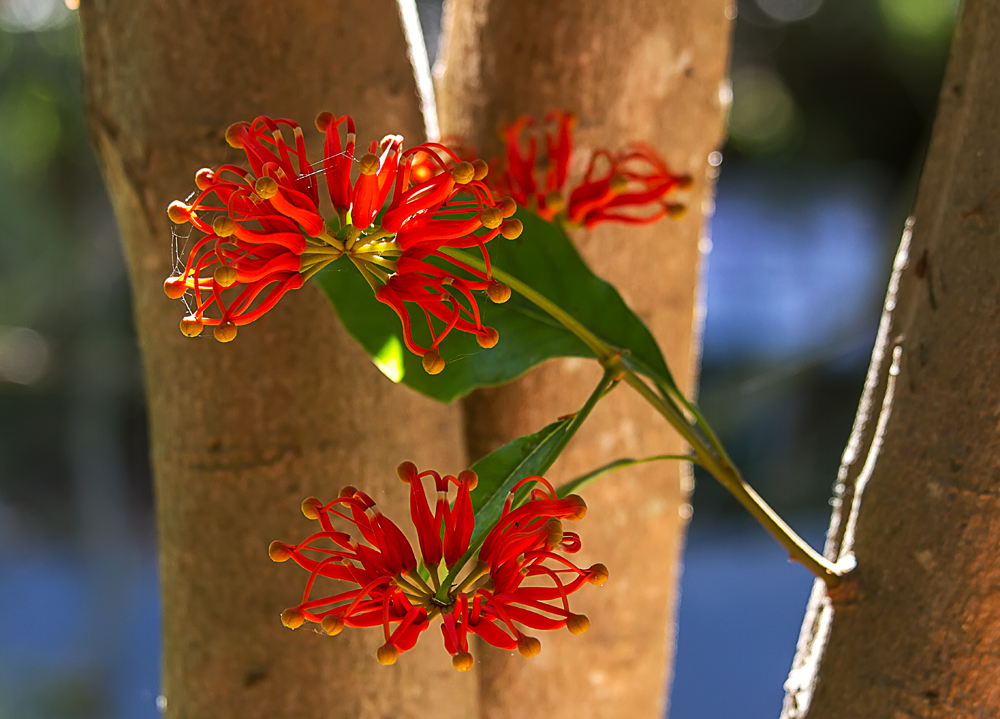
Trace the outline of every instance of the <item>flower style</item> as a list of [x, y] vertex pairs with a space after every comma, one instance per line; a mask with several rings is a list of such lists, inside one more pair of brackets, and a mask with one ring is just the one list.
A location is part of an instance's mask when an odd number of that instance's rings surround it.
[[[544, 158], [539, 157], [538, 138], [531, 130], [536, 124], [531, 116], [523, 116], [503, 129], [501, 134], [505, 144], [505, 158], [493, 161], [493, 190], [501, 195], [509, 195], [520, 205], [531, 209], [548, 221], [559, 220], [570, 226], [591, 227], [602, 222], [612, 221], [633, 224], [649, 224], [666, 216], [679, 217], [684, 213], [684, 206], [666, 199], [674, 189], [685, 189], [691, 186], [691, 177], [674, 175], [652, 147], [634, 142], [625, 152], [614, 152], [604, 149], [597, 149], [591, 157], [582, 182], [567, 194], [568, 167], [572, 151], [572, 133], [576, 120], [572, 113], [552, 111], [546, 115], [545, 148]], [[521, 141], [527, 134], [527, 145]]]
[[[481, 273], [447, 256], [447, 248], [479, 248], [487, 258], [485, 244], [499, 234], [512, 239], [520, 234], [520, 221], [508, 219], [515, 209], [512, 202], [497, 201], [483, 182], [489, 168], [483, 160], [464, 161], [442, 145], [428, 142], [403, 151], [401, 135], [390, 135], [369, 145], [368, 152], [355, 159], [356, 133], [353, 117], [320, 113], [315, 124], [325, 137], [322, 170], [316, 172], [307, 160], [303, 130], [291, 120], [260, 116], [251, 123], [235, 123], [225, 133], [229, 145], [244, 151], [249, 169], [230, 164], [196, 173], [198, 193], [190, 203], [175, 201], [167, 210], [173, 223], [189, 223], [203, 235], [194, 242], [183, 265], [163, 285], [171, 299], [193, 298], [180, 328], [185, 335], [198, 336], [206, 325], [214, 326], [214, 337], [225, 343], [235, 338], [238, 327], [257, 320], [291, 290], [300, 288], [313, 274], [346, 255], [374, 289], [379, 300], [393, 308], [402, 319], [407, 347], [422, 357], [428, 372], [439, 372], [444, 365], [437, 346], [454, 329], [474, 334], [484, 348], [495, 346], [498, 334], [482, 323], [474, 290], [486, 290], [495, 302], [504, 295], [488, 272]], [[432, 337], [426, 348], [412, 337], [407, 303], [415, 304], [424, 314]], [[326, 221], [319, 211], [319, 176], [324, 177], [335, 215]], [[437, 168], [415, 180], [414, 159], [420, 166]], [[283, 133], [290, 130], [294, 140], [290, 144]], [[357, 179], [352, 181], [353, 165], [358, 167]]]
[[[530, 477], [516, 484], [507, 495], [501, 518], [483, 540], [476, 565], [459, 583], [442, 587], [442, 577], [462, 562], [469, 549], [475, 525], [471, 494], [479, 479], [470, 469], [455, 477], [431, 471], [420, 472], [408, 461], [398, 468], [399, 478], [410, 486], [410, 513], [418, 538], [420, 562], [400, 527], [380, 513], [370, 496], [348, 485], [327, 505], [312, 497], [301, 504], [305, 517], [319, 521], [322, 529], [294, 546], [276, 541], [268, 548], [271, 559], [279, 563], [291, 559], [309, 573], [301, 604], [283, 611], [282, 622], [293, 630], [308, 621], [318, 623], [328, 635], [337, 635], [346, 627], [383, 627], [385, 641], [376, 654], [380, 664], [394, 664], [400, 653], [412, 648], [420, 635], [439, 616], [445, 645], [455, 668], [463, 672], [474, 665], [468, 642], [470, 632], [499, 648], [518, 651], [527, 658], [538, 654], [541, 642], [520, 629], [551, 630], [564, 627], [578, 635], [589, 629], [589, 618], [570, 611], [568, 597], [587, 583], [599, 585], [607, 581], [608, 571], [601, 563], [582, 570], [564, 556], [580, 550], [579, 535], [563, 531], [561, 520], [578, 521], [586, 515], [586, 503], [574, 494], [560, 500], [550, 484], [541, 477]], [[317, 579], [337, 580], [351, 588], [314, 598]], [[355, 526], [364, 543], [335, 528], [335, 517]], [[531, 491], [526, 502], [514, 508], [514, 498], [522, 487], [536, 483], [541, 486]], [[433, 511], [423, 484], [426, 478], [433, 479], [436, 495]], [[456, 488], [454, 500], [448, 498], [450, 487]]]

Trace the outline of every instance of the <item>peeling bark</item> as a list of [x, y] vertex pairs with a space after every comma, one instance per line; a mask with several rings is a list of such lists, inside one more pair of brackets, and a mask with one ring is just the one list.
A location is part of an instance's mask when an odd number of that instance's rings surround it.
[[401, 131], [412, 144], [422, 139], [422, 119], [395, 5], [389, 0], [289, 0], [282, 3], [240, 0], [84, 0], [81, 7], [90, 125], [123, 236], [132, 286], [149, 406], [163, 596], [164, 647], [163, 684], [168, 717], [201, 719], [294, 717], [468, 717], [475, 713], [475, 673], [459, 675], [433, 637], [388, 670], [375, 662], [379, 632], [348, 631], [335, 639], [281, 627], [279, 611], [299, 602], [306, 575], [292, 565], [276, 566], [266, 556], [271, 539], [295, 540], [311, 530], [297, 507], [304, 496], [332, 497], [346, 483], [361, 486], [378, 498], [389, 516], [403, 517], [407, 501], [393, 470], [404, 459], [454, 473], [466, 467], [457, 407], [441, 407], [385, 380], [337, 322], [328, 301], [312, 286], [289, 295], [262, 320], [241, 329], [236, 342], [222, 346], [209, 339], [189, 340], [179, 334], [180, 305], [165, 298], [161, 286], [170, 269], [170, 227], [164, 211], [169, 201], [189, 195], [197, 168], [239, 159], [223, 140], [227, 125], [262, 114], [301, 121], [318, 159], [321, 143], [311, 121], [322, 109], [354, 113], [363, 140]]
[[793, 669], [789, 678], [783, 717], [882, 719], [888, 717], [951, 718], [1000, 716], [1000, 490], [1000, 386], [996, 370], [1000, 353], [1000, 243], [1000, 1], [966, 0], [941, 94], [939, 108], [915, 206], [899, 255], [863, 402], [840, 475], [847, 495], [835, 514], [826, 552], [832, 557], [854, 551], [859, 565], [860, 595], [854, 602], [831, 605], [819, 586], [814, 590]]
[[[500, 155], [499, 126], [527, 112], [541, 118], [549, 109], [570, 109], [579, 117], [570, 174], [579, 179], [590, 151], [598, 147], [620, 148], [633, 139], [656, 145], [673, 170], [695, 177], [686, 218], [645, 227], [605, 226], [573, 237], [594, 272], [614, 283], [656, 336], [680, 385], [690, 392], [697, 369], [697, 279], [705, 212], [711, 213], [713, 184], [706, 158], [721, 142], [727, 108], [719, 103], [729, 53], [731, 11], [726, 0], [693, 3], [638, 0], [610, 3], [599, 0], [450, 0], [446, 7], [442, 62], [436, 87], [442, 135], [461, 134], [486, 156]], [[634, 469], [585, 491], [590, 514], [579, 527], [585, 544], [582, 565], [602, 560], [612, 571], [606, 586], [574, 596], [574, 610], [591, 616], [592, 630], [580, 637], [561, 633], [543, 638], [543, 652], [531, 661], [483, 648], [480, 693], [482, 717], [661, 717], [673, 646], [675, 595], [690, 479], [675, 466], [665, 464]], [[595, 362], [553, 361], [508, 386], [477, 392], [464, 403], [469, 454], [478, 457], [516, 436], [535, 430], [559, 415], [579, 409], [601, 374]], [[561, 482], [615, 458], [681, 451], [681, 444], [663, 420], [625, 387], [603, 401], [550, 475]]]

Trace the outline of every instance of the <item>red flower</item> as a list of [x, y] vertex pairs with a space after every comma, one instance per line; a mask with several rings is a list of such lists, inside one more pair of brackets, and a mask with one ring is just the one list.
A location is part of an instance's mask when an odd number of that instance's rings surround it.
[[[226, 131], [229, 144], [244, 151], [249, 170], [231, 164], [196, 174], [199, 192], [191, 203], [173, 202], [167, 212], [175, 223], [189, 222], [201, 233], [164, 287], [169, 297], [187, 302], [190, 312], [180, 325], [185, 335], [197, 336], [205, 325], [215, 325], [214, 336], [222, 342], [235, 339], [237, 327], [256, 320], [275, 305], [288, 290], [297, 289], [316, 272], [345, 254], [369, 282], [380, 298], [403, 318], [405, 341], [412, 351], [429, 358], [423, 364], [432, 372], [444, 368], [437, 345], [453, 328], [475, 334], [484, 348], [495, 345], [498, 333], [482, 324], [474, 291], [493, 288], [492, 297], [504, 296], [490, 276], [448, 258], [443, 248], [477, 248], [485, 254], [485, 244], [499, 234], [516, 238], [521, 223], [504, 219], [513, 213], [513, 203], [497, 202], [482, 181], [489, 169], [483, 160], [463, 161], [442, 145], [427, 143], [402, 151], [402, 137], [393, 134], [370, 144], [366, 154], [355, 160], [356, 133], [352, 117], [321, 113], [315, 124], [325, 135], [322, 171], [314, 171], [306, 156], [303, 132], [293, 121], [259, 117], [251, 123], [237, 123]], [[426, 349], [412, 339], [406, 302], [419, 306], [428, 321], [432, 342]], [[323, 174], [336, 215], [326, 222], [319, 211], [318, 175]], [[414, 158], [437, 169], [412, 183]], [[293, 143], [286, 142], [281, 128], [292, 129]], [[356, 163], [360, 172], [352, 183], [351, 171]], [[373, 224], [384, 207], [381, 225]]]
[[[310, 572], [301, 603], [282, 612], [282, 622], [293, 630], [307, 621], [319, 623], [328, 634], [336, 635], [345, 627], [383, 626], [385, 642], [378, 652], [379, 662], [392, 665], [440, 615], [445, 646], [458, 670], [468, 670], [473, 662], [467, 642], [470, 631], [497, 647], [518, 650], [525, 656], [534, 656], [541, 649], [538, 639], [524, 634], [519, 625], [540, 630], [566, 627], [577, 635], [590, 627], [588, 618], [571, 613], [567, 597], [588, 582], [603, 585], [608, 573], [602, 564], [583, 570], [561, 555], [580, 550], [578, 535], [562, 531], [561, 519], [580, 520], [587, 508], [578, 495], [559, 500], [549, 483], [537, 476], [522, 481], [510, 492], [500, 521], [484, 539], [477, 564], [460, 583], [442, 591], [441, 578], [467, 553], [474, 528], [474, 515], [470, 493], [479, 479], [470, 469], [454, 477], [427, 471], [420, 473], [411, 462], [399, 467], [399, 477], [410, 486], [410, 512], [419, 542], [420, 562], [399, 527], [379, 513], [371, 497], [347, 486], [336, 500], [325, 505], [312, 497], [302, 502], [303, 514], [321, 523], [321, 529], [295, 546], [275, 541], [268, 550], [273, 561], [291, 560]], [[319, 578], [338, 580], [355, 588], [313, 598]], [[514, 495], [525, 483], [542, 483], [519, 508], [511, 508]], [[333, 526], [334, 517], [354, 525], [365, 542], [361, 544]], [[436, 495], [432, 510], [422, 480], [433, 478]], [[447, 499], [451, 486], [456, 488], [454, 500]]]
[[[582, 182], [567, 195], [566, 187], [575, 118], [571, 113], [552, 111], [546, 116], [545, 149], [544, 159], [540, 159], [537, 136], [529, 131], [536, 123], [530, 116], [523, 116], [502, 130], [506, 151], [505, 159], [494, 161], [494, 191], [508, 195], [520, 205], [531, 209], [548, 221], [559, 219], [571, 226], [591, 227], [601, 222], [612, 221], [640, 224], [651, 223], [667, 215], [680, 216], [685, 208], [666, 199], [673, 190], [687, 188], [692, 183], [690, 177], [673, 175], [653, 148], [635, 143], [625, 152], [613, 153], [605, 149], [596, 150], [593, 154]], [[527, 133], [527, 146], [522, 140]]]

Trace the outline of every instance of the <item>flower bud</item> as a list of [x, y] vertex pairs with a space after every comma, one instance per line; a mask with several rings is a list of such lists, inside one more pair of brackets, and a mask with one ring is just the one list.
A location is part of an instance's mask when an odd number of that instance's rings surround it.
[[214, 338], [221, 343], [227, 343], [233, 341], [237, 335], [237, 325], [233, 322], [229, 320], [224, 320], [214, 327], [213, 334]]
[[195, 174], [195, 183], [198, 189], [203, 191], [208, 189], [215, 183], [215, 175], [213, 170], [209, 168], [202, 168]]
[[471, 163], [463, 161], [458, 164], [451, 170], [451, 174], [456, 184], [462, 185], [467, 184], [473, 180], [475, 175], [475, 169]]
[[512, 240], [516, 239], [523, 233], [523, 223], [517, 219], [506, 219], [500, 227], [500, 233], [505, 239]]
[[587, 571], [587, 581], [591, 584], [598, 586], [605, 584], [607, 582], [609, 575], [608, 568], [604, 565], [599, 563], [591, 566]]
[[228, 265], [220, 265], [214, 272], [213, 277], [215, 281], [220, 287], [227, 288], [237, 284], [238, 276], [237, 270], [233, 267]]
[[563, 518], [569, 521], [580, 521], [587, 515], [587, 506], [583, 498], [578, 495], [572, 494], [563, 499], [569, 508], [571, 513]]
[[186, 336], [192, 338], [199, 336], [203, 330], [204, 326], [203, 322], [191, 316], [182, 319], [180, 323], [180, 332]]
[[459, 473], [457, 478], [460, 483], [468, 483], [470, 491], [475, 489], [478, 484], [478, 476], [476, 472], [470, 469], [466, 469]]
[[568, 618], [566, 624], [567, 629], [574, 635], [579, 635], [584, 633], [589, 630], [590, 626], [589, 618], [584, 615], [573, 615]]
[[220, 215], [213, 220], [213, 230], [216, 235], [222, 238], [232, 236], [236, 231], [237, 227], [235, 222], [228, 215]]
[[481, 159], [477, 159], [472, 162], [472, 164], [474, 171], [474, 180], [479, 181], [483, 180], [488, 175], [489, 169], [488, 163]]
[[168, 205], [167, 212], [169, 219], [176, 224], [184, 224], [190, 220], [191, 207], [178, 200], [172, 202]]
[[268, 200], [275, 196], [278, 192], [278, 184], [276, 180], [268, 176], [262, 176], [256, 180], [254, 187], [255, 192], [262, 200]]
[[362, 175], [373, 175], [377, 174], [379, 165], [378, 159], [373, 153], [367, 153], [359, 159], [359, 170]]
[[291, 553], [285, 543], [275, 540], [269, 546], [268, 553], [271, 560], [277, 563], [284, 562], [291, 558]]
[[422, 357], [422, 365], [424, 369], [429, 375], [436, 375], [443, 371], [445, 366], [445, 362], [441, 356], [436, 351], [431, 350]]
[[500, 227], [504, 219], [499, 207], [490, 207], [479, 213], [479, 218], [483, 226], [484, 227], [491, 230]]
[[674, 203], [665, 205], [668, 216], [674, 219], [679, 219], [686, 215], [687, 209], [686, 205]]
[[284, 610], [281, 614], [281, 621], [287, 628], [295, 630], [305, 622], [305, 616], [300, 610], [292, 608]]
[[418, 475], [418, 471], [414, 463], [407, 461], [405, 461], [397, 467], [397, 475], [401, 481], [408, 484], [416, 479]]
[[565, 199], [561, 192], [557, 190], [554, 190], [545, 196], [545, 208], [553, 213], [557, 213], [562, 210], [565, 204]]
[[321, 621], [321, 626], [324, 632], [331, 636], [335, 636], [342, 632], [345, 625], [343, 619], [340, 617], [332, 615], [328, 615]]
[[325, 111], [318, 114], [315, 120], [315, 125], [318, 130], [325, 133], [328, 129], [329, 125], [335, 121], [335, 117], [332, 113]]
[[518, 639], [517, 646], [519, 653], [526, 658], [530, 658], [538, 655], [541, 649], [541, 645], [538, 639], [524, 635], [521, 635]]
[[512, 293], [510, 287], [495, 280], [494, 279], [487, 288], [487, 293], [489, 297], [494, 303], [501, 304], [507, 302], [510, 298]]
[[243, 142], [241, 137], [244, 133], [249, 131], [250, 127], [249, 123], [242, 121], [233, 124], [227, 128], [225, 138], [228, 144], [235, 149], [243, 149]]
[[471, 654], [467, 652], [458, 652], [452, 659], [453, 667], [457, 670], [462, 672], [470, 670], [474, 664], [474, 660]]
[[399, 655], [398, 649], [392, 643], [386, 643], [377, 650], [377, 658], [380, 664], [384, 666], [389, 666], [395, 664]]
[[498, 331], [490, 327], [485, 327], [482, 334], [477, 334], [476, 339], [479, 346], [485, 349], [493, 348], [499, 342], [499, 335]]
[[182, 275], [176, 275], [167, 278], [164, 283], [164, 291], [167, 297], [174, 300], [179, 299], [184, 295], [187, 289], [184, 276]]
[[320, 514], [319, 510], [323, 505], [321, 501], [314, 497], [308, 497], [301, 502], [301, 510], [306, 519], [315, 520], [319, 519]]
[[509, 218], [516, 212], [517, 206], [513, 198], [506, 196], [499, 199], [497, 206], [501, 211], [503, 218]]

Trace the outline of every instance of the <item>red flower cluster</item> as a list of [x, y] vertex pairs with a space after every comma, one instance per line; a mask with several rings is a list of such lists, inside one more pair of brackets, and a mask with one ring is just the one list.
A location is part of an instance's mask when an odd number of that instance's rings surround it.
[[[464, 162], [440, 144], [426, 143], [403, 151], [401, 136], [391, 135], [369, 145], [368, 153], [355, 158], [356, 133], [352, 117], [320, 113], [315, 124], [326, 136], [321, 172], [308, 163], [302, 129], [292, 120], [263, 117], [231, 126], [225, 135], [230, 146], [244, 151], [249, 169], [230, 164], [196, 173], [198, 193], [190, 203], [176, 201], [167, 210], [173, 223], [190, 223], [203, 235], [192, 244], [182, 265], [163, 285], [171, 299], [185, 298], [191, 313], [180, 322], [183, 334], [197, 337], [206, 325], [215, 325], [214, 336], [225, 343], [235, 338], [237, 327], [256, 320], [273, 307], [288, 290], [297, 289], [316, 272], [345, 254], [371, 284], [379, 300], [393, 308], [403, 321], [407, 347], [424, 358], [424, 367], [432, 373], [444, 368], [437, 345], [453, 329], [474, 334], [484, 348], [496, 345], [497, 331], [483, 325], [473, 290], [488, 290], [493, 301], [502, 301], [510, 292], [489, 276], [447, 256], [447, 249], [478, 248], [489, 263], [484, 244], [500, 234], [511, 239], [520, 235], [520, 221], [508, 219], [514, 212], [514, 202], [497, 201], [482, 181], [489, 170], [484, 161]], [[426, 348], [412, 338], [407, 302], [423, 310], [432, 340]], [[327, 222], [319, 212], [318, 176], [324, 176], [336, 215]], [[438, 169], [415, 182], [413, 160]], [[289, 144], [282, 132], [290, 129], [294, 140]], [[359, 175], [352, 181], [353, 166], [357, 165]], [[381, 224], [374, 224], [384, 207]]]
[[[668, 215], [679, 218], [685, 206], [666, 200], [673, 190], [691, 187], [691, 177], [674, 175], [652, 146], [635, 143], [622, 153], [599, 148], [592, 155], [581, 183], [567, 193], [568, 168], [573, 146], [572, 135], [575, 119], [571, 113], [552, 111], [546, 117], [547, 128], [544, 134], [545, 153], [540, 157], [537, 134], [529, 131], [536, 125], [531, 116], [523, 116], [502, 130], [506, 153], [503, 159], [495, 160], [492, 187], [498, 195], [509, 195], [520, 205], [531, 209], [548, 221], [559, 219], [572, 226], [591, 227], [602, 222], [612, 221], [633, 224], [652, 223]], [[522, 140], [527, 135], [526, 147]]]
[[[439, 616], [445, 645], [457, 670], [466, 671], [474, 664], [467, 640], [470, 632], [499, 648], [518, 651], [528, 658], [540, 652], [539, 640], [522, 632], [521, 626], [543, 631], [565, 627], [576, 635], [590, 628], [587, 617], [570, 612], [568, 596], [587, 583], [601, 585], [608, 579], [607, 569], [599, 564], [583, 570], [557, 552], [574, 553], [581, 548], [577, 534], [563, 531], [561, 520], [578, 521], [586, 514], [586, 504], [575, 494], [560, 500], [549, 483], [541, 477], [530, 477], [517, 484], [508, 495], [501, 518], [482, 542], [477, 564], [459, 584], [442, 588], [442, 577], [467, 553], [475, 525], [470, 493], [478, 481], [471, 469], [454, 476], [442, 476], [433, 471], [418, 472], [412, 463], [402, 463], [397, 473], [410, 487], [410, 512], [418, 538], [421, 563], [399, 527], [379, 512], [370, 496], [349, 486], [327, 505], [312, 497], [301, 504], [306, 518], [318, 520], [322, 529], [295, 546], [275, 541], [268, 550], [273, 561], [282, 562], [290, 559], [310, 573], [301, 603], [282, 612], [282, 622], [293, 630], [307, 621], [319, 623], [328, 635], [337, 635], [345, 627], [383, 626], [385, 641], [376, 655], [382, 665], [394, 664], [400, 653], [413, 647], [420, 634]], [[312, 598], [318, 579], [338, 580], [354, 587], [338, 593]], [[366, 543], [361, 543], [333, 526], [334, 517], [354, 525]], [[512, 507], [514, 496], [523, 485], [539, 483], [522, 506]], [[433, 511], [422, 480], [432, 478], [437, 492]], [[456, 487], [455, 499], [448, 501], [450, 486]]]

